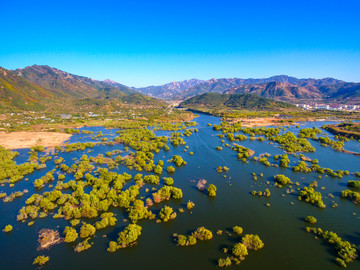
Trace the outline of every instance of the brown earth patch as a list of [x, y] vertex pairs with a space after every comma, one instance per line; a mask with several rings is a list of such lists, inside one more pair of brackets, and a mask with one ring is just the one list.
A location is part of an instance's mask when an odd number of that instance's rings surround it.
[[41, 145], [45, 147], [53, 147], [61, 145], [73, 135], [69, 134], [56, 132], [12, 132], [8, 133], [0, 133], [0, 145], [1, 145], [8, 149], [14, 149], [29, 148], [33, 146]]
[[274, 117], [264, 117], [260, 118], [242, 118], [234, 119], [229, 122], [233, 123], [238, 122], [240, 121], [243, 127], [250, 127], [269, 126], [275, 126], [290, 125], [294, 125], [295, 123], [287, 121], [283, 119], [279, 119]]

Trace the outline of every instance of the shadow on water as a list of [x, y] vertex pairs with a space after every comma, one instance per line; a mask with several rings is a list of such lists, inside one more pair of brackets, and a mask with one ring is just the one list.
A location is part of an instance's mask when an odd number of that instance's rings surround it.
[[358, 232], [353, 233], [355, 234], [344, 234], [343, 236], [343, 240], [349, 241], [351, 243], [356, 243], [360, 244], [360, 233]]
[[118, 237], [119, 233], [123, 231], [127, 225], [124, 225], [120, 227], [117, 227], [109, 232], [107, 235], [107, 239], [108, 238], [112, 241], [116, 241], [116, 240]]

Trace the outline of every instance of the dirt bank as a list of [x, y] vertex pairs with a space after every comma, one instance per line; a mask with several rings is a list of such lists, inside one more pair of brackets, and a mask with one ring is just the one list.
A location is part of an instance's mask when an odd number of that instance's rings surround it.
[[0, 133], [0, 145], [1, 145], [8, 149], [14, 149], [29, 148], [33, 146], [40, 145], [47, 147], [53, 147], [62, 145], [62, 144], [73, 135], [69, 134], [56, 132], [11, 132], [9, 133]]
[[286, 120], [280, 119], [273, 117], [264, 117], [260, 118], [241, 118], [230, 120], [231, 123], [239, 122], [240, 120], [242, 127], [255, 127], [270, 126], [274, 126], [293, 125], [297, 123], [290, 122]]

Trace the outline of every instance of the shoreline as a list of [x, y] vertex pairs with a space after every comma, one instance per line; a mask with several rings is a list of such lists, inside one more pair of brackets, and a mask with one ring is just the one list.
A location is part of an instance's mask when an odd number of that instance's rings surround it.
[[71, 134], [56, 132], [40, 132], [20, 131], [18, 132], [14, 132], [0, 133], [0, 145], [6, 148], [11, 150], [18, 149], [24, 149], [36, 146], [52, 147], [60, 146], [73, 135]]
[[357, 156], [359, 156], [360, 158], [360, 153], [351, 151], [344, 149], [343, 149], [339, 151], [347, 154], [351, 154]]
[[[292, 119], [286, 120], [288, 119], [281, 119], [274, 117], [259, 117], [257, 118], [242, 118], [226, 119], [232, 124], [237, 122], [241, 122], [242, 126], [245, 127], [256, 127], [277, 126], [284, 126], [295, 125], [299, 125], [304, 122], [321, 122], [325, 121], [332, 122], [343, 122], [346, 120], [342, 119], [339, 119], [335, 120], [327, 119], [305, 118]], [[293, 120], [294, 121], [289, 121], [289, 120]]]

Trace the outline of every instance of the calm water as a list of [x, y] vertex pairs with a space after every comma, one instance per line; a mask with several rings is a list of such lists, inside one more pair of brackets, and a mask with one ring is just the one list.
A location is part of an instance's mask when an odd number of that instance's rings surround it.
[[[174, 148], [170, 146], [172, 151], [155, 154], [155, 159], [169, 160], [175, 153], [180, 155], [188, 162], [187, 166], [177, 169], [174, 175], [175, 186], [182, 188], [184, 196], [181, 201], [170, 201], [159, 204], [156, 209], [168, 204], [175, 209], [184, 207], [188, 200], [194, 201], [196, 205], [191, 214], [187, 210], [171, 222], [157, 224], [153, 221], [142, 221], [138, 223], [143, 227], [141, 238], [136, 246], [119, 250], [115, 253], [111, 254], [106, 251], [109, 241], [116, 240], [118, 234], [127, 224], [122, 221], [125, 216], [118, 210], [113, 210], [117, 214], [118, 222], [115, 228], [99, 230], [93, 240], [93, 247], [81, 253], [75, 253], [72, 245], [63, 243], [53, 246], [49, 250], [37, 251], [37, 239], [38, 231], [43, 228], [58, 229], [61, 233], [68, 224], [66, 220], [50, 218], [39, 219], [29, 228], [26, 223], [18, 223], [15, 217], [25, 201], [34, 191], [32, 182], [54, 168], [53, 161], [47, 162], [47, 169], [28, 175], [29, 181], [18, 182], [13, 189], [1, 186], [0, 190], [9, 193], [27, 188], [30, 192], [10, 203], [0, 202], [0, 229], [10, 223], [15, 227], [11, 234], [0, 233], [0, 269], [32, 269], [31, 263], [35, 257], [43, 254], [51, 257], [44, 269], [98, 269], [102, 267], [108, 269], [214, 269], [217, 265], [217, 259], [226, 256], [220, 251], [224, 247], [231, 248], [239, 239], [234, 239], [225, 234], [218, 236], [215, 231], [219, 229], [225, 230], [237, 225], [243, 227], [245, 233], [257, 233], [266, 245], [259, 251], [250, 251], [245, 261], [230, 269], [340, 269], [334, 262], [337, 254], [322, 240], [315, 240], [313, 236], [303, 231], [307, 224], [303, 221], [306, 216], [313, 215], [319, 220], [317, 226], [338, 233], [342, 238], [358, 245], [360, 244], [360, 207], [340, 197], [340, 191], [346, 189], [346, 182], [357, 178], [352, 175], [340, 178], [324, 177], [319, 180], [316, 173], [294, 173], [289, 169], [270, 167], [251, 161], [247, 164], [237, 160], [235, 152], [224, 146], [222, 152], [214, 149], [222, 144], [215, 131], [206, 123], [219, 124], [219, 118], [201, 114], [197, 119], [199, 132], [184, 138], [190, 151], [194, 152], [193, 157], [184, 152], [185, 146]], [[319, 187], [326, 187], [321, 192], [327, 205], [324, 210], [298, 200], [296, 194], [286, 194], [286, 189], [273, 187], [273, 176], [278, 173], [285, 174], [294, 182], [299, 181], [301, 188], [314, 180], [319, 181]], [[316, 151], [305, 156], [318, 159], [320, 166], [339, 170], [360, 171], [360, 157], [334, 151], [330, 148], [321, 147], [317, 142], [310, 140]], [[214, 231], [214, 239], [199, 243], [190, 247], [178, 247], [173, 241], [172, 233], [186, 234], [194, 230], [199, 226], [204, 226]], [[254, 150], [256, 156], [266, 152], [271, 154], [269, 161], [274, 163], [273, 155], [284, 153], [276, 146], [263, 142], [246, 140], [238, 143]], [[216, 185], [218, 189], [216, 198], [211, 198], [196, 189], [194, 181], [203, 178]], [[117, 149], [123, 149], [122, 145], [107, 146], [101, 145], [93, 148], [91, 153], [85, 152], [89, 157]], [[80, 158], [84, 152], [59, 153], [70, 166], [73, 158]], [[253, 190], [262, 191], [268, 187], [272, 193], [270, 198], [254, 197], [249, 193]], [[92, 135], [73, 135], [69, 142], [79, 142], [91, 141]], [[345, 149], [360, 152], [360, 142], [351, 141], [346, 144]], [[117, 130], [108, 130], [100, 127], [86, 129], [106, 134], [111, 138]], [[230, 168], [226, 178], [216, 172], [216, 166], [226, 166]], [[20, 150], [21, 155], [16, 158], [19, 163], [28, 160], [27, 150]], [[327, 122], [310, 122], [299, 127], [319, 127]], [[348, 264], [348, 269], [360, 269], [360, 261]], [[255, 182], [252, 178], [252, 172], [265, 174]], [[117, 172], [127, 172], [135, 175], [137, 171], [129, 171], [122, 165]], [[290, 127], [290, 131], [296, 133], [300, 128]], [[332, 201], [340, 205], [336, 208], [331, 208]], [[290, 156], [291, 162], [297, 162], [298, 158]], [[330, 193], [336, 196], [332, 199], [326, 197]], [[265, 203], [270, 203], [272, 207], [266, 207]], [[170, 134], [162, 131], [159, 135]], [[324, 131], [329, 137], [333, 136]], [[265, 184], [270, 180], [270, 185]]]

